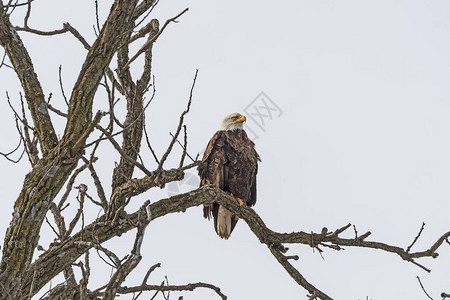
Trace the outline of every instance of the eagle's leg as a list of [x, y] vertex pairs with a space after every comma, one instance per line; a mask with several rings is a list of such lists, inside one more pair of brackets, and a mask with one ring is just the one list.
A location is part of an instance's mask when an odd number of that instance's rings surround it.
[[241, 206], [245, 203], [244, 202], [241, 198], [235, 197], [231, 192], [231, 196], [237, 200], [240, 206]]

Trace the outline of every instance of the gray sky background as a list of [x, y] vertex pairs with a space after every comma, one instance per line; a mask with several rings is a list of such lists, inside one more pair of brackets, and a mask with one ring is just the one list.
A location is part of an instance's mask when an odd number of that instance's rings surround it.
[[[189, 133], [189, 151], [192, 156], [203, 150], [224, 116], [232, 112], [251, 113], [262, 102], [253, 101], [262, 91], [281, 109], [265, 120], [262, 131], [250, 117], [247, 124], [257, 135], [255, 143], [262, 160], [258, 176], [258, 199], [255, 209], [271, 229], [282, 232], [332, 230], [348, 223], [355, 224], [360, 234], [371, 230], [370, 239], [404, 247], [412, 242], [422, 223], [426, 223], [425, 230], [413, 250], [425, 250], [441, 235], [449, 230], [450, 166], [450, 1], [193, 1], [161, 1], [152, 14], [161, 23], [189, 7], [189, 12], [182, 16], [179, 23], [170, 25], [154, 46], [153, 64], [157, 93], [149, 108], [146, 122], [158, 155], [162, 154], [186, 104], [195, 69], [200, 69], [191, 110], [186, 120]], [[228, 242], [215, 235], [212, 223], [204, 220], [200, 207], [156, 220], [149, 225], [143, 245], [144, 258], [126, 285], [139, 284], [148, 267], [160, 261], [163, 266], [151, 275], [151, 283], [159, 284], [167, 274], [171, 284], [204, 281], [220, 286], [229, 299], [303, 299], [307, 292], [297, 285], [249, 230], [245, 222], [240, 221]], [[394, 255], [373, 250], [348, 248], [340, 252], [324, 249], [324, 260], [308, 246], [291, 246], [289, 254], [301, 256], [294, 264], [313, 285], [337, 299], [426, 299], [415, 277], [420, 277], [429, 294], [437, 300], [442, 291], [450, 292], [450, 246], [444, 245], [437, 260], [426, 259], [419, 261], [433, 270], [430, 274]], [[69, 95], [86, 53], [79, 42], [70, 35], [48, 38], [21, 33], [46, 94], [53, 92], [53, 106], [65, 109], [58, 83], [58, 66], [62, 64], [65, 90]], [[95, 37], [92, 26], [95, 22], [94, 1], [51, 1], [35, 0], [29, 26], [45, 30], [61, 28], [63, 22], [70, 22], [91, 44]], [[5, 91], [8, 91], [14, 106], [19, 109], [19, 82], [11, 70], [2, 67], [0, 74], [1, 119], [0, 150], [5, 152], [15, 147], [18, 141], [12, 114], [6, 102]], [[3, 202], [0, 218], [0, 236], [2, 240], [11, 217], [12, 207], [29, 166], [26, 158], [16, 166], [0, 158]], [[96, 169], [103, 175], [105, 187], [109, 187], [113, 160], [118, 160], [118, 155], [105, 145]], [[92, 287], [105, 283], [111, 271], [92, 252], [91, 259], [99, 271], [91, 280]], [[106, 245], [124, 255], [132, 249], [133, 231], [123, 239], [110, 240]], [[138, 208], [145, 198], [154, 201], [168, 196], [168, 189], [149, 192], [133, 201], [132, 206]], [[216, 295], [208, 290], [183, 293], [185, 299], [217, 299]], [[112, 1], [99, 1], [101, 23], [106, 19]], [[43, 245], [54, 238], [47, 226], [41, 235]], [[100, 88], [95, 106], [101, 109], [107, 102]], [[62, 136], [65, 121], [55, 116], [54, 121]], [[197, 182], [195, 169], [186, 174], [192, 182]], [[179, 163], [175, 152], [168, 164], [174, 167]], [[148, 168], [153, 164], [150, 153], [144, 152]], [[14, 13], [14, 20], [21, 24], [22, 10]], [[99, 210], [93, 206], [87, 217], [95, 218]], [[192, 189], [187, 182], [179, 186], [181, 192]], [[133, 71], [139, 71], [141, 59], [132, 64]], [[349, 230], [342, 236], [353, 237], [353, 231]], [[76, 181], [90, 183], [86, 176]]]

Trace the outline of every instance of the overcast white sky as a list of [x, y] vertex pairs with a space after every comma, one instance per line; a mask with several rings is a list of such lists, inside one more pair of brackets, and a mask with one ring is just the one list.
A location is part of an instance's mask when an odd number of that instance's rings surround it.
[[[170, 25], [154, 46], [153, 73], [156, 78], [157, 96], [150, 106], [147, 121], [157, 152], [162, 153], [186, 104], [195, 69], [199, 70], [191, 112], [186, 119], [189, 132], [189, 150], [191, 154], [201, 152], [225, 115], [237, 111], [249, 115], [263, 104], [258, 96], [262, 91], [274, 103], [266, 102], [276, 109], [260, 128], [250, 117], [247, 124], [258, 137], [254, 142], [262, 159], [258, 176], [258, 199], [255, 209], [271, 229], [282, 232], [331, 230], [349, 223], [356, 224], [359, 233], [373, 232], [369, 239], [405, 247], [411, 243], [423, 221], [427, 226], [413, 250], [425, 250], [442, 234], [450, 230], [449, 214], [450, 202], [450, 1], [215, 1], [192, 1], [161, 1], [152, 15], [162, 23], [189, 6], [189, 12], [182, 16], [179, 23]], [[200, 206], [179, 214], [156, 220], [149, 225], [143, 246], [144, 258], [127, 285], [139, 284], [148, 267], [158, 262], [163, 266], [151, 276], [151, 283], [160, 284], [166, 274], [173, 285], [202, 281], [220, 286], [229, 299], [305, 299], [306, 291], [296, 284], [241, 220], [227, 242], [215, 235], [212, 223], [203, 219]], [[436, 300], [443, 291], [450, 292], [450, 246], [444, 245], [437, 260], [427, 259], [420, 261], [433, 270], [430, 274], [394, 255], [373, 250], [347, 248], [339, 253], [325, 248], [324, 260], [307, 246], [291, 246], [289, 253], [301, 256], [295, 265], [310, 282], [335, 299], [426, 299], [415, 277], [420, 277], [429, 294]], [[58, 66], [62, 64], [66, 93], [70, 92], [85, 56], [85, 51], [76, 39], [68, 35], [53, 38], [37, 37], [21, 33], [46, 94], [53, 92], [53, 105], [65, 109], [58, 83]], [[91, 26], [95, 23], [94, 1], [53, 1], [35, 0], [30, 25], [43, 30], [57, 29], [67, 20], [92, 43], [95, 37]], [[0, 213], [0, 236], [2, 240], [10, 219], [13, 205], [29, 167], [26, 159], [16, 166], [0, 158], [3, 204]], [[12, 115], [6, 102], [5, 91], [9, 92], [14, 104], [18, 109], [18, 81], [12, 71], [2, 68], [0, 72], [1, 124], [0, 151], [6, 152], [16, 146], [18, 140]], [[110, 173], [119, 155], [105, 148], [96, 167], [103, 176], [106, 188], [110, 186]], [[133, 231], [126, 242], [120, 239], [111, 240], [106, 245], [125, 254], [132, 249]], [[168, 188], [187, 192], [197, 182], [195, 169], [187, 173], [188, 182]], [[208, 290], [183, 293], [185, 299], [217, 299], [216, 295]], [[157, 200], [169, 194], [167, 189], [147, 193], [131, 204], [138, 207], [143, 199]], [[103, 284], [111, 272], [107, 266], [90, 280], [93, 286]], [[106, 19], [112, 1], [99, 1], [101, 23]], [[48, 227], [41, 235], [43, 242], [53, 240]], [[54, 117], [59, 133], [63, 133], [64, 120]], [[102, 107], [106, 99], [99, 93], [95, 107]], [[23, 15], [17, 10], [14, 20], [20, 24]], [[92, 260], [99, 268], [101, 263], [93, 252]], [[134, 71], [139, 70], [139, 60], [133, 64]], [[148, 154], [147, 161], [151, 168], [152, 158]], [[177, 156], [170, 163], [177, 166]], [[345, 236], [352, 237], [350, 229]]]

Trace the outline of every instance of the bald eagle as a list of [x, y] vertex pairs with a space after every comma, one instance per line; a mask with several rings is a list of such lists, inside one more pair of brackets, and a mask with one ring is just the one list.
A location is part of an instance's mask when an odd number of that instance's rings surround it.
[[[224, 118], [220, 126], [220, 130], [216, 132], [209, 142], [204, 154], [202, 161], [198, 168], [198, 172], [201, 180], [200, 186], [214, 184], [224, 191], [232, 195], [242, 205], [253, 206], [256, 202], [256, 175], [260, 158], [255, 149], [254, 143], [249, 139], [246, 133], [243, 129], [243, 124], [246, 120], [246, 117], [238, 113], [233, 113]], [[234, 215], [228, 210], [216, 203], [204, 205], [203, 212], [204, 217], [208, 219], [212, 216], [214, 220], [214, 228], [216, 232], [221, 238], [228, 239], [238, 220], [238, 217]]]

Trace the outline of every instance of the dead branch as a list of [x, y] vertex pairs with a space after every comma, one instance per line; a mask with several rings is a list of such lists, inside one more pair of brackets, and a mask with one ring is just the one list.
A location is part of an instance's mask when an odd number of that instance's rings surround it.
[[64, 218], [61, 213], [61, 211], [56, 205], [54, 202], [52, 202], [50, 208], [50, 210], [53, 215], [55, 223], [58, 229], [58, 233], [56, 234], [61, 241], [65, 238], [66, 238], [66, 227], [65, 223]]
[[[38, 162], [40, 158], [39, 157], [39, 152], [37, 146], [37, 142], [36, 136], [33, 136], [33, 139], [31, 139], [29, 131], [30, 125], [29, 127], [28, 122], [25, 111], [25, 107], [22, 95], [20, 92], [20, 99], [21, 103], [22, 115], [23, 130], [24, 134], [25, 135], [21, 136], [24, 142], [25, 150], [27, 153], [30, 162], [32, 167], [36, 165]], [[49, 100], [50, 100], [51, 95], [50, 93]]]
[[288, 260], [281, 252], [282, 251], [271, 246], [269, 246], [270, 251], [277, 260], [294, 280], [301, 286], [305, 288], [309, 293], [311, 293], [310, 299], [312, 299], [311, 297], [319, 297], [324, 300], [333, 299], [322, 292], [306, 280], [302, 274], [294, 267], [290, 264]]
[[[13, 111], [14, 115], [23, 125], [28, 127], [29, 129], [34, 130], [34, 128], [28, 125], [28, 123], [23, 120], [15, 109], [13, 105], [11, 103], [9, 95], [7, 91], [6, 92], [7, 102], [11, 110]], [[22, 99], [22, 95], [20, 94], [21, 99]]]
[[65, 94], [63, 85], [62, 80], [62, 64], [61, 66], [60, 64], [58, 73], [60, 89], [64, 100], [67, 106], [69, 106], [69, 104], [67, 98]]
[[424, 229], [425, 225], [424, 221], [423, 223], [422, 221], [422, 225], [418, 233], [411, 244], [408, 246], [406, 252], [410, 252], [410, 251], [413, 246], [417, 241]]
[[99, 123], [102, 116], [102, 114], [99, 110], [92, 121], [83, 133], [76, 142], [71, 150], [72, 155], [78, 153], [85, 143], [89, 135], [92, 131], [98, 124]]
[[50, 222], [46, 216], [45, 220], [46, 222], [55, 234], [59, 240], [61, 240], [61, 236], [58, 232], [53, 226]]
[[[187, 151], [187, 135], [185, 126], [183, 126], [184, 128], [185, 135], [184, 144], [180, 144], [182, 143], [177, 139], [176, 141], [180, 146], [183, 150], [183, 154], [185, 153], [192, 162], [193, 162], [197, 161], [191, 157]], [[171, 133], [169, 133], [172, 138], [175, 136]]]
[[[79, 241], [75, 242], [78, 246], [88, 247], [89, 249], [92, 248], [96, 249], [99, 256], [105, 263], [114, 268], [118, 268], [121, 264], [121, 260], [119, 259], [115, 253], [105, 247], [103, 247], [100, 243], [96, 242]], [[106, 261], [99, 253], [99, 251], [103, 253], [107, 256], [110, 261], [110, 262]]]
[[[99, 15], [98, 6], [98, 2], [99, 1], [95, 0], [95, 8], [96, 24], [97, 27], [96, 28], [98, 33], [100, 33], [101, 29], [100, 26]], [[95, 26], [94, 29], [95, 31]], [[98, 34], [97, 35], [98, 37]]]
[[27, 10], [26, 14], [24, 18], [24, 27], [28, 27], [28, 20], [30, 16], [31, 12], [31, 1], [27, 1]]
[[135, 13], [135, 16], [142, 16], [147, 10], [147, 12], [143, 17], [141, 20], [136, 23], [136, 27], [140, 26], [147, 18], [159, 2], [159, 0], [143, 0], [141, 4], [137, 6]]
[[137, 52], [123, 67], [122, 70], [124, 70], [128, 69], [129, 65], [139, 56], [146, 51], [149, 46], [160, 36], [169, 23], [173, 22], [177, 23], [176, 19], [189, 10], [189, 8], [186, 8], [180, 13], [176, 16], [172, 18], [167, 20], [157, 35], [156, 35], [151, 39], [146, 42]]
[[26, 2], [22, 3], [18, 3], [12, 4], [12, 1], [9, 1], [9, 3], [6, 9], [7, 11], [9, 7], [19, 7], [28, 5], [29, 3], [35, 1], [33, 0], [29, 0]]
[[98, 125], [95, 127], [100, 130], [108, 139], [114, 147], [121, 155], [121, 157], [122, 157], [137, 167], [146, 174], [146, 175], [151, 176], [152, 172], [149, 171], [145, 166], [138, 162], [134, 159], [130, 157], [124, 152], [120, 146], [115, 140], [112, 135], [109, 134], [105, 129]]
[[135, 293], [145, 291], [157, 291], [161, 292], [180, 291], [193, 291], [198, 288], [205, 288], [213, 290], [222, 299], [227, 299], [227, 296], [222, 293], [220, 288], [214, 285], [201, 282], [196, 283], [191, 283], [184, 285], [150, 285], [144, 284], [139, 286], [133, 287], [121, 287], [117, 290], [119, 294], [124, 294]]
[[48, 109], [58, 115], [62, 117], [66, 118], [68, 117], [67, 113], [64, 113], [60, 110], [54, 107], [48, 103], [47, 106]]
[[145, 276], [144, 277], [144, 278], [141, 285], [143, 285], [147, 284], [147, 281], [151, 273], [157, 268], [161, 267], [161, 264], [159, 263], [156, 264], [150, 267]]
[[77, 176], [87, 168], [87, 166], [86, 164], [79, 167], [79, 168], [74, 171], [68, 182], [66, 186], [66, 189], [60, 200], [58, 204], [58, 208], [61, 212], [63, 206], [69, 195], [72, 189], [74, 183]]
[[148, 134], [147, 132], [145, 122], [144, 124], [144, 132], [146, 140], [147, 145], [151, 152], [156, 162], [157, 163], [159, 164], [160, 162], [156, 155], [156, 154], [151, 145], [149, 139]]
[[[251, 230], [261, 242], [268, 246], [272, 254], [279, 260], [283, 262], [282, 267], [289, 269], [288, 273], [302, 286], [311, 293], [315, 292], [317, 297], [321, 295], [326, 299], [326, 294], [320, 291], [304, 279], [302, 275], [288, 262], [288, 258], [281, 253], [283, 248], [282, 244], [287, 243], [303, 244], [310, 247], [312, 237], [317, 245], [324, 245], [328, 243], [332, 245], [371, 248], [397, 254], [404, 260], [412, 262], [414, 258], [425, 257], [437, 257], [437, 253], [428, 251], [408, 253], [403, 248], [378, 242], [361, 240], [361, 238], [342, 238], [334, 232], [343, 232], [344, 228], [348, 228], [352, 225], [347, 225], [334, 231], [331, 235], [325, 231], [312, 235], [306, 232], [280, 233], [274, 232], [267, 227], [257, 213], [252, 209], [238, 204], [232, 197], [214, 186], [205, 186], [193, 191], [157, 201], [149, 206], [153, 220], [170, 213], [181, 212], [189, 208], [214, 202], [218, 202], [247, 223]], [[115, 236], [120, 235], [136, 227], [139, 219], [139, 212], [127, 216], [127, 221], [122, 222], [121, 226], [112, 228], [104, 222], [105, 218], [100, 218], [93, 224], [86, 226], [84, 230], [74, 235], [71, 240], [76, 241], [83, 235], [86, 240], [94, 236], [97, 237], [97, 242], [101, 243]], [[87, 246], [74, 252], [70, 250], [69, 243], [60, 245], [47, 254], [43, 254], [32, 266], [37, 263], [38, 277], [36, 281], [36, 286], [40, 286], [47, 276], [54, 276], [49, 266], [58, 265], [58, 261], [77, 260], [79, 251], [86, 251], [90, 248]], [[134, 185], [127, 191], [130, 195], [141, 192], [141, 187]], [[450, 236], [450, 231], [439, 238], [430, 250]], [[44, 267], [47, 273], [41, 273]]]
[[105, 74], [104, 78], [104, 82], [103, 86], [104, 86], [108, 96], [109, 112], [108, 111], [109, 117], [109, 123], [106, 129], [107, 129], [109, 133], [113, 133], [114, 123], [116, 123], [119, 127], [123, 128], [124, 127], [122, 123], [116, 118], [114, 110], [115, 108], [115, 104], [118, 102], [115, 102], [115, 92], [116, 84], [120, 85], [115, 79], [113, 74], [112, 87], [113, 88], [110, 88]]
[[428, 294], [423, 285], [421, 281], [419, 276], [416, 276], [417, 279], [423, 291], [427, 297], [431, 300], [433, 300], [433, 298]]
[[123, 264], [119, 266], [114, 274], [111, 278], [108, 284], [105, 289], [103, 299], [108, 300], [114, 300], [119, 289], [122, 283], [126, 278], [131, 271], [138, 265], [142, 257], [141, 254], [141, 248], [144, 236], [146, 226], [147, 226], [151, 219], [151, 217], [147, 215], [147, 211], [141, 208], [138, 217], [137, 230], [134, 245], [130, 255]]
[[2, 59], [0, 63], [0, 68], [4, 66], [9, 68], [12, 69], [13, 69], [13, 67], [5, 63], [6, 56], [6, 52], [4, 52]]
[[[184, 160], [186, 156], [187, 152], [187, 129], [186, 125], [183, 125], [184, 135], [184, 142], [183, 147], [182, 145], [183, 150], [180, 161], [179, 166], [179, 168], [183, 168], [182, 167], [184, 163]], [[192, 158], [191, 159], [193, 162]]]
[[[127, 43], [129, 44], [133, 42], [138, 39], [145, 37], [145, 36], [156, 28], [159, 30], [159, 22], [157, 19], [153, 19], [147, 24], [143, 27], [134, 35], [129, 39]], [[150, 39], [154, 37], [152, 36], [151, 36]]]
[[157, 170], [161, 170], [165, 161], [172, 150], [173, 146], [175, 143], [180, 133], [184, 120], [185, 115], [189, 112], [192, 100], [193, 90], [194, 89], [198, 73], [198, 70], [196, 70], [192, 85], [191, 87], [190, 94], [186, 110], [182, 113], [179, 119], [179, 121], [177, 129], [166, 151], [163, 155], [159, 163], [158, 168]]
[[88, 160], [84, 157], [82, 157], [83, 160], [88, 167], [89, 170], [95, 186], [97, 191], [97, 194], [101, 202], [101, 206], [105, 212], [106, 212], [108, 208], [108, 204], [104, 190], [104, 189], [101, 182], [99, 177], [98, 177], [97, 173], [94, 168], [93, 164], [94, 160]]
[[79, 203], [79, 207], [74, 217], [70, 223], [68, 228], [66, 234], [68, 237], [70, 235], [80, 219], [84, 214], [84, 202], [86, 194], [87, 188], [88, 187], [84, 184], [80, 184], [79, 186], [74, 188], [79, 190], [79, 195], [78, 193], [77, 199]]
[[76, 38], [80, 41], [84, 48], [88, 50], [90, 49], [90, 45], [89, 44], [76, 29], [67, 22], [62, 24], [63, 25], [62, 29], [58, 29], [50, 31], [43, 31], [31, 28], [27, 26], [21, 27], [16, 26], [15, 29], [18, 31], [22, 31], [38, 35], [45, 36], [50, 36], [57, 35], [69, 32]]
[[1, 154], [4, 158], [13, 163], [18, 163], [21, 159], [23, 155], [25, 152], [25, 147], [23, 150], [21, 154], [18, 159], [15, 160], [10, 158], [10, 155], [14, 154], [19, 149], [22, 144], [22, 138], [19, 139], [19, 145], [18, 143], [17, 147], [10, 151], [6, 153], [0, 152], [0, 156]]

